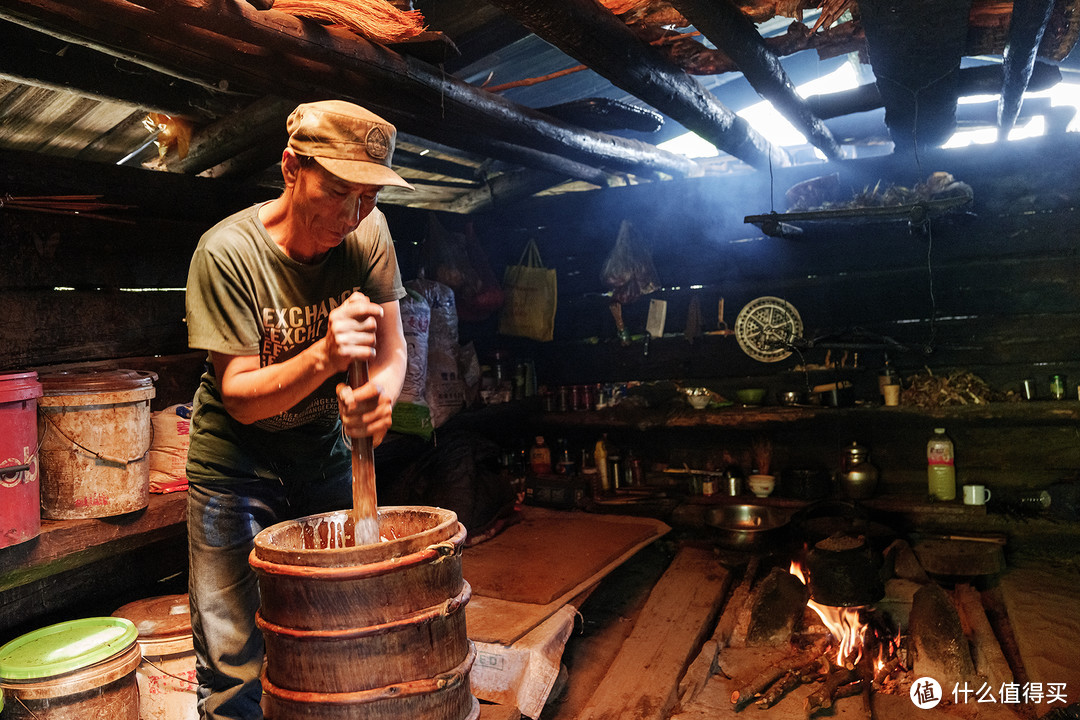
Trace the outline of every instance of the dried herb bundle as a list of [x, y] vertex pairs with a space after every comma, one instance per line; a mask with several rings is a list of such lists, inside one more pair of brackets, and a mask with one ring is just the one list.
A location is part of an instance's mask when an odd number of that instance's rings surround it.
[[965, 405], [974, 405], [1014, 400], [1013, 393], [1002, 393], [995, 391], [982, 379], [968, 371], [956, 371], [944, 376], [935, 375], [927, 368], [925, 372], [910, 376], [902, 393], [901, 404], [925, 408]]

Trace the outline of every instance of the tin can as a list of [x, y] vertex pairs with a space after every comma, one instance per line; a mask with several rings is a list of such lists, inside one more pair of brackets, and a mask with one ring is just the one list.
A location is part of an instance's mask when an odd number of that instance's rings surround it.
[[575, 411], [584, 411], [589, 409], [588, 393], [586, 385], [576, 385], [572, 387], [572, 409]]
[[1065, 375], [1055, 374], [1050, 377], [1050, 394], [1053, 400], [1062, 400], [1065, 396]]

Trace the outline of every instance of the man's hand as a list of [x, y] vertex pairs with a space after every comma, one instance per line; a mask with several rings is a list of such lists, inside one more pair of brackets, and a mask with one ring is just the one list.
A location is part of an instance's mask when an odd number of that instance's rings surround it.
[[375, 447], [381, 442], [391, 427], [393, 402], [391, 397], [383, 393], [380, 387], [370, 381], [355, 389], [344, 383], [338, 385], [336, 389], [343, 426], [345, 434], [351, 437], [372, 437]]
[[375, 346], [378, 328], [378, 321], [384, 317], [383, 306], [370, 302], [367, 297], [355, 291], [347, 300], [332, 311], [329, 316], [326, 338], [327, 361], [335, 372], [346, 371], [353, 360], [369, 361], [376, 356]]

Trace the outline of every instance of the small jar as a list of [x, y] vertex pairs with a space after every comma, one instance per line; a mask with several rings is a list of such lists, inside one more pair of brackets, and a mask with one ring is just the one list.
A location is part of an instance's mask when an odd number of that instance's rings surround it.
[[1050, 395], [1053, 400], [1062, 400], [1065, 396], [1065, 389], [1066, 383], [1065, 376], [1060, 374], [1055, 374], [1050, 377]]

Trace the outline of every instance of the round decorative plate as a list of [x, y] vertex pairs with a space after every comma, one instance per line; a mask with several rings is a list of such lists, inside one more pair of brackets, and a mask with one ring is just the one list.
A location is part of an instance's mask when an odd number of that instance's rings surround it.
[[791, 355], [791, 343], [802, 335], [803, 325], [799, 314], [791, 304], [779, 297], [765, 296], [751, 301], [740, 312], [734, 324], [734, 332], [739, 345], [747, 355], [761, 362], [774, 362], [782, 360]]

